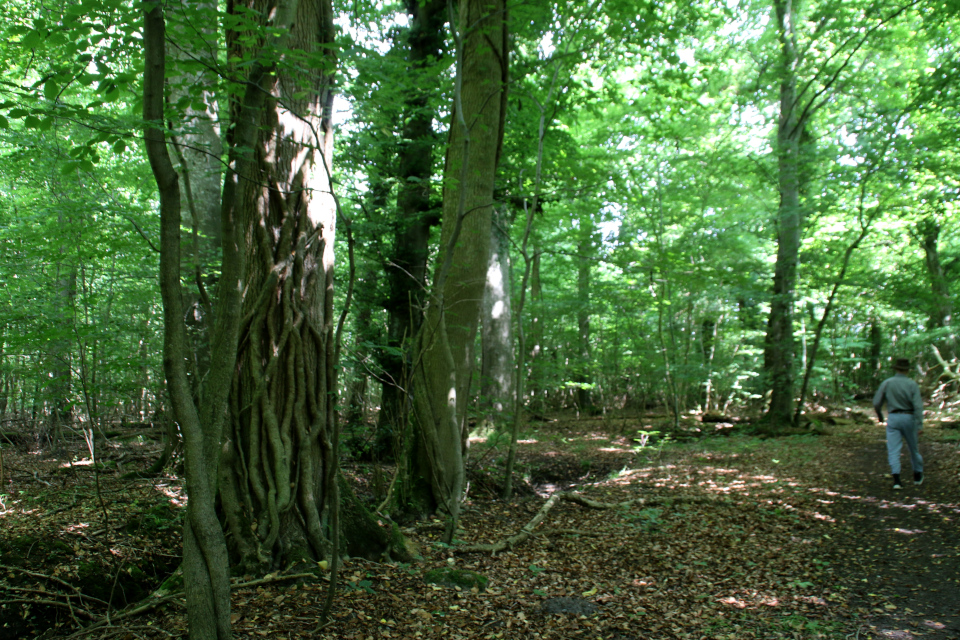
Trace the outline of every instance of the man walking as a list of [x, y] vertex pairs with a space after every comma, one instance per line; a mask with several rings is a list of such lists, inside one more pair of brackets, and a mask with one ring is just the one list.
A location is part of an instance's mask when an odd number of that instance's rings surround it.
[[873, 406], [880, 422], [885, 421], [882, 412], [883, 403], [887, 404], [888, 414], [886, 430], [888, 459], [893, 477], [893, 490], [902, 490], [900, 475], [901, 470], [900, 457], [902, 446], [905, 440], [910, 453], [915, 485], [921, 485], [924, 479], [923, 472], [923, 460], [920, 454], [918, 444], [918, 435], [922, 432], [923, 406], [918, 384], [906, 375], [910, 368], [910, 361], [906, 358], [898, 358], [893, 367], [895, 375], [883, 381], [873, 399]]

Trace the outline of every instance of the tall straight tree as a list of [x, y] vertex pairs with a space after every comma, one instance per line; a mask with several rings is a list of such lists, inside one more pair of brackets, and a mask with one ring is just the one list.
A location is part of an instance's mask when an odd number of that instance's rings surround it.
[[384, 377], [379, 418], [380, 427], [396, 430], [406, 423], [403, 383], [409, 346], [420, 327], [425, 293], [430, 231], [440, 220], [431, 203], [431, 183], [434, 167], [434, 151], [437, 135], [433, 128], [434, 111], [431, 107], [431, 99], [440, 89], [428, 81], [436, 77], [429, 68], [440, 58], [444, 42], [443, 29], [446, 17], [446, 4], [444, 0], [407, 0], [406, 7], [411, 19], [408, 37], [410, 71], [424, 79], [405, 92], [403, 141], [398, 152], [398, 166], [400, 185], [397, 201], [398, 215], [395, 222], [393, 251], [386, 268], [389, 290], [387, 303], [388, 325], [388, 345], [395, 348], [383, 359]]
[[770, 377], [771, 401], [767, 416], [776, 422], [787, 423], [793, 419], [795, 341], [793, 331], [793, 311], [801, 237], [802, 219], [800, 190], [801, 162], [801, 149], [800, 140], [805, 123], [797, 97], [797, 71], [798, 59], [796, 22], [798, 18], [794, 0], [774, 0], [780, 48], [779, 64], [780, 80], [779, 117], [776, 140], [778, 175], [779, 204], [777, 216], [777, 254], [765, 352], [765, 367]]
[[450, 542], [455, 531], [464, 478], [462, 429], [465, 423], [469, 389], [474, 365], [474, 342], [479, 320], [491, 235], [495, 175], [502, 143], [506, 95], [507, 47], [505, 6], [502, 0], [463, 0], [460, 5], [457, 40], [456, 86], [444, 174], [441, 252], [425, 319], [417, 338], [413, 372], [414, 408], [417, 433], [410, 488], [425, 507], [440, 508], [449, 515], [445, 537]]

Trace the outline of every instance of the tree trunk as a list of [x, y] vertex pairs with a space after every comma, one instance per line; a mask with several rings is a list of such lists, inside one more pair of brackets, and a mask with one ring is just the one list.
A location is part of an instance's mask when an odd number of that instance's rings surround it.
[[[406, 122], [403, 132], [403, 142], [398, 154], [400, 189], [397, 200], [397, 221], [394, 233], [394, 249], [386, 269], [389, 287], [387, 304], [389, 352], [383, 360], [384, 375], [378, 431], [398, 434], [407, 423], [404, 395], [404, 388], [410, 347], [421, 323], [426, 285], [426, 273], [431, 228], [439, 222], [439, 218], [432, 210], [430, 201], [436, 139], [432, 124], [435, 115], [429, 101], [440, 89], [434, 84], [419, 84], [407, 89]], [[413, 73], [421, 73], [442, 55], [446, 2], [442, 0], [430, 0], [424, 3], [408, 0], [407, 10], [411, 17], [409, 36], [409, 65]]]
[[418, 337], [413, 371], [414, 407], [418, 443], [411, 476], [411, 496], [429, 509], [442, 508], [449, 516], [445, 540], [451, 541], [456, 528], [464, 476], [461, 428], [464, 424], [474, 360], [473, 345], [479, 319], [491, 233], [494, 179], [502, 140], [507, 61], [505, 9], [502, 0], [465, 0], [460, 3], [456, 91], [444, 176], [443, 217], [440, 254], [429, 307]]
[[181, 100], [187, 104], [178, 122], [171, 123], [170, 146], [177, 161], [176, 167], [181, 187], [181, 214], [183, 226], [191, 231], [187, 249], [182, 255], [182, 273], [184, 282], [189, 283], [183, 287], [185, 315], [190, 343], [191, 381], [195, 397], [200, 398], [210, 363], [210, 339], [212, 304], [207, 292], [215, 288], [220, 255], [220, 196], [222, 181], [222, 146], [218, 121], [216, 54], [220, 47], [216, 25], [197, 18], [197, 11], [206, 16], [215, 15], [217, 4], [202, 0], [187, 7], [172, 3], [168, 9], [168, 34], [173, 45], [168, 52], [175, 69], [201, 61], [200, 70], [181, 71], [167, 80], [169, 104], [178, 104]]
[[767, 418], [773, 425], [790, 425], [793, 419], [796, 346], [793, 329], [793, 310], [798, 268], [802, 220], [800, 196], [800, 176], [801, 170], [800, 139], [803, 126], [799, 119], [797, 93], [797, 60], [795, 22], [797, 17], [792, 0], [774, 0], [781, 48], [780, 114], [777, 135], [778, 175], [780, 200], [777, 218], [777, 252], [770, 312], [767, 331], [764, 368], [767, 374], [771, 397]]
[[939, 246], [940, 225], [931, 215], [922, 219], [917, 225], [931, 289], [932, 299], [929, 315], [928, 329], [944, 328], [950, 326], [952, 318], [952, 304], [950, 296], [949, 285], [940, 260]]
[[498, 209], [494, 213], [495, 222], [492, 226], [491, 250], [487, 268], [483, 299], [481, 339], [482, 350], [481, 361], [481, 390], [480, 411], [483, 416], [494, 423], [498, 429], [510, 425], [513, 410], [515, 369], [515, 360], [513, 342], [511, 293], [510, 289], [511, 269], [509, 250], [509, 223], [503, 211]]
[[[291, 29], [285, 47], [324, 59], [323, 64], [293, 69], [282, 67], [250, 84], [264, 92], [262, 107], [251, 115], [258, 128], [249, 158], [249, 174], [237, 184], [237, 219], [244, 237], [243, 301], [236, 370], [230, 397], [230, 423], [223, 445], [223, 464], [220, 482], [222, 504], [235, 555], [243, 570], [256, 571], [330, 554], [323, 522], [328, 508], [326, 489], [335, 478], [332, 444], [336, 390], [334, 383], [333, 253], [336, 212], [330, 180], [333, 145], [332, 114], [334, 61], [332, 8], [327, 0], [303, 0], [277, 6], [271, 1], [254, 0], [247, 5], [256, 15], [287, 14], [285, 21], [277, 17], [277, 26]], [[244, 49], [242, 33], [227, 31], [228, 50], [240, 60], [260, 53]], [[242, 120], [244, 105], [234, 105], [233, 121]]]
[[594, 246], [594, 227], [592, 218], [588, 214], [581, 216], [579, 220], [577, 297], [578, 349], [578, 363], [573, 379], [577, 384], [577, 407], [580, 412], [590, 414], [594, 410], [590, 387], [591, 379], [589, 372], [592, 366], [592, 360], [590, 338], [590, 311], [591, 263]]
[[[52, 342], [52, 348], [50, 352], [50, 372], [46, 394], [51, 405], [50, 420], [55, 439], [59, 440], [60, 429], [71, 422], [73, 413], [71, 397], [72, 377], [72, 341], [70, 336], [72, 332], [75, 300], [77, 292], [77, 267], [60, 261], [57, 265], [58, 276], [57, 283], [56, 337]], [[67, 223], [61, 216], [60, 221], [63, 226]], [[66, 252], [66, 247], [61, 247], [61, 255]]]
[[530, 374], [528, 384], [528, 393], [531, 399], [531, 409], [542, 413], [545, 409], [543, 398], [543, 386], [545, 362], [543, 358], [543, 344], [544, 340], [543, 321], [543, 296], [542, 281], [540, 276], [541, 254], [539, 249], [535, 244], [532, 253], [530, 268], [530, 296], [531, 302], [530, 309], [529, 368]]
[[239, 266], [234, 242], [225, 243], [222, 282], [230, 282], [221, 296], [213, 354], [216, 373], [206, 391], [203, 405], [199, 408], [192, 397], [185, 364], [187, 350], [180, 282], [180, 190], [177, 176], [168, 154], [164, 130], [165, 27], [161, 4], [145, 9], [144, 32], [145, 71], [144, 76], [144, 114], [147, 153], [159, 191], [161, 224], [160, 284], [164, 310], [164, 365], [172, 407], [184, 437], [185, 479], [188, 501], [183, 534], [183, 568], [190, 636], [192, 640], [226, 640], [230, 638], [230, 589], [227, 547], [215, 510], [217, 464], [221, 431], [229, 380], [236, 356], [235, 340], [239, 306]]

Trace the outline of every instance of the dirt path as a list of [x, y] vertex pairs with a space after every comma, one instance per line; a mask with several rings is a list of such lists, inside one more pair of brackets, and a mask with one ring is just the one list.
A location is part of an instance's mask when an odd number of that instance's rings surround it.
[[[856, 440], [838, 441], [835, 492], [829, 492], [827, 510], [848, 533], [836, 540], [831, 552], [837, 571], [845, 575], [847, 584], [861, 585], [851, 589], [852, 614], [869, 622], [859, 636], [898, 639], [920, 638], [957, 640], [960, 636], [960, 491], [958, 487], [957, 462], [960, 452], [954, 443], [922, 442], [921, 452], [925, 459], [926, 479], [920, 488], [907, 481], [902, 491], [893, 491], [881, 429], [877, 429]], [[904, 478], [911, 478], [908, 456], [904, 454]]]

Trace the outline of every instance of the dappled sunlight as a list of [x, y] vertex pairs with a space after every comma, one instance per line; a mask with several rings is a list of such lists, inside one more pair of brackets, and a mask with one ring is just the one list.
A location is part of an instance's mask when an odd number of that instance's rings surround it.
[[187, 502], [187, 498], [182, 486], [178, 485], [157, 484], [153, 487], [169, 499], [171, 504], [178, 507], [185, 507]]
[[630, 447], [613, 448], [615, 447], [602, 447], [597, 450], [604, 453], [622, 453], [630, 451]]
[[10, 496], [4, 494], [0, 494], [0, 518], [1, 518], [8, 514], [17, 511], [16, 507], [21, 503], [17, 500], [13, 500]]
[[733, 595], [719, 598], [719, 602], [726, 604], [738, 609], [757, 608], [761, 606], [776, 607], [780, 605], [780, 600], [777, 596], [771, 595], [761, 594], [755, 591], [748, 591], [738, 597]]
[[69, 461], [59, 464], [59, 468], [67, 468], [77, 466], [89, 466], [93, 465], [93, 460], [89, 458], [85, 458], [74, 461]]

